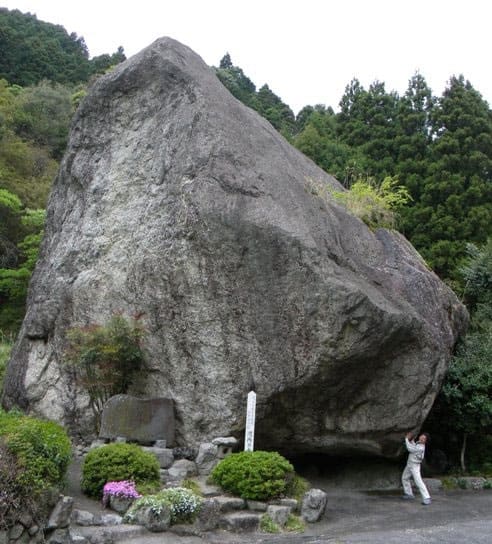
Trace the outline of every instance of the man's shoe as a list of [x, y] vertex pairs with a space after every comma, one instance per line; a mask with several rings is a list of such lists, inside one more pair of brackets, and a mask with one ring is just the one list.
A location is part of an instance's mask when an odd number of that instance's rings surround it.
[[413, 495], [405, 494], [401, 497], [404, 500], [413, 500], [416, 498]]
[[430, 505], [432, 501], [431, 500], [430, 498], [426, 499], [423, 499], [422, 504], [423, 505]]

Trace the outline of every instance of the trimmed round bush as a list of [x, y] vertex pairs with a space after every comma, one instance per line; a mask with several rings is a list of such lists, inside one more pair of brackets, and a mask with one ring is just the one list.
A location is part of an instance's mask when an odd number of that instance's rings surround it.
[[102, 498], [104, 485], [108, 482], [112, 481], [133, 480], [137, 485], [159, 485], [159, 464], [157, 459], [153, 454], [146, 452], [136, 444], [117, 443], [106, 445], [92, 450], [86, 455], [82, 469], [82, 478], [81, 487], [83, 492], [92, 497]]
[[259, 500], [267, 500], [281, 496], [285, 493], [288, 483], [294, 476], [294, 468], [286, 459], [276, 452], [256, 451], [246, 451], [229, 455], [216, 466], [212, 473], [212, 479], [225, 490], [244, 499]]
[[16, 457], [18, 465], [21, 469], [16, 482], [31, 493], [40, 491], [53, 486], [62, 486], [71, 457], [71, 442], [63, 428], [56, 423], [38, 419], [15, 412], [6, 413], [0, 410], [0, 435], [7, 449]]
[[42, 492], [52, 488], [61, 488], [64, 482], [67, 468], [71, 457], [71, 443], [63, 428], [55, 423], [34, 418], [15, 411], [5, 412], [0, 409], [0, 531], [12, 527], [16, 522], [21, 512], [28, 512], [34, 519], [46, 505], [45, 501], [39, 499]]

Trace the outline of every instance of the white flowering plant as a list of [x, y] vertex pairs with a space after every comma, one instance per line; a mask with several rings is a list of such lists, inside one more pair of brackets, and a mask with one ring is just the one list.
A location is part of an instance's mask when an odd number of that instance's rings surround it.
[[171, 524], [192, 522], [201, 507], [202, 499], [190, 490], [181, 487], [165, 489], [154, 495], [148, 495], [137, 499], [124, 516], [124, 522], [135, 523], [138, 510], [148, 507], [156, 516], [160, 515], [165, 507], [170, 508], [171, 518]]

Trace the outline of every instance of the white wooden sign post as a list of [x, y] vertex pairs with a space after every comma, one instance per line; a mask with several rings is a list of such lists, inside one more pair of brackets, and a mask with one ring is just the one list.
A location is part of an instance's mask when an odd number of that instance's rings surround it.
[[254, 438], [255, 422], [256, 400], [256, 393], [253, 391], [249, 391], [247, 399], [247, 412], [245, 434], [245, 441], [244, 451], [253, 451], [254, 447]]

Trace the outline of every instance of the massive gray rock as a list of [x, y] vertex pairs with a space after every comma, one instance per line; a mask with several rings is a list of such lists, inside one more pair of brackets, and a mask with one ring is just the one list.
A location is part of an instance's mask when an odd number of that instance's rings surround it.
[[187, 47], [164, 37], [96, 81], [76, 113], [66, 152], [49, 201], [46, 231], [39, 262], [30, 285], [27, 313], [8, 368], [3, 399], [5, 408], [16, 404], [69, 425], [72, 431], [88, 435], [91, 419], [87, 396], [64, 366], [64, 338], [68, 327], [105, 322], [115, 312], [141, 315], [148, 332], [145, 344], [147, 371], [128, 393], [144, 397], [165, 397], [175, 400], [177, 444], [196, 445], [217, 436], [243, 436], [247, 392], [254, 387], [258, 397], [255, 447], [291, 452], [363, 452], [390, 457], [397, 454], [403, 432], [421, 426], [440, 387], [455, 341], [467, 323], [466, 311], [450, 290], [437, 278], [402, 235], [388, 230], [371, 230], [333, 201], [311, 194], [312, 184], [341, 189], [337, 181], [288, 144], [269, 123], [233, 98], [199, 57]]

